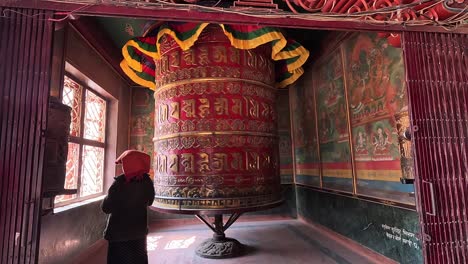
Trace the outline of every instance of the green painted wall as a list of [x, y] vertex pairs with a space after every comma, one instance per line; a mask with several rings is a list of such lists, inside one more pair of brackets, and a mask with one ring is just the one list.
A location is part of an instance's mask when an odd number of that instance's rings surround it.
[[272, 209], [247, 213], [247, 215], [270, 215], [288, 217], [293, 218], [297, 218], [296, 198], [296, 194], [295, 185], [291, 184], [281, 184], [283, 194], [284, 202], [280, 205]]
[[297, 186], [296, 190], [297, 196], [297, 211], [300, 218], [322, 225], [363, 245], [379, 253], [402, 263], [414, 264], [423, 263], [421, 246], [416, 236], [419, 231], [418, 215], [415, 211], [407, 210], [375, 203], [353, 198], [319, 191], [305, 187]]
[[153, 21], [144, 19], [138, 19], [123, 17], [94, 17], [92, 18], [100, 28], [102, 30], [109, 36], [115, 46], [120, 49], [125, 45], [127, 41], [135, 37], [142, 36], [148, 28], [157, 21]]
[[289, 95], [289, 91], [285, 89], [278, 89], [277, 96], [276, 107], [278, 115], [278, 130], [279, 142], [280, 164], [280, 168], [281, 184], [290, 184], [294, 182], [293, 175], [292, 143], [291, 136], [291, 123], [290, 118]]

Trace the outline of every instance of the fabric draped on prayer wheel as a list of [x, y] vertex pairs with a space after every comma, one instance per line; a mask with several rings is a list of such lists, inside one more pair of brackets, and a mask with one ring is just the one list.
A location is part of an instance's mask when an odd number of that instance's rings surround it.
[[269, 207], [280, 202], [282, 198], [280, 185], [276, 101], [274, 62], [271, 58], [271, 45], [267, 44], [250, 50], [235, 49], [218, 25], [209, 25], [201, 34], [197, 41], [189, 50], [183, 51], [170, 35], [163, 36], [160, 42], [161, 59], [155, 60], [156, 68], [155, 111], [154, 162], [155, 184], [156, 197], [153, 206], [171, 212], [196, 213], [200, 211], [214, 211], [218, 213], [227, 213], [235, 211], [249, 211]]

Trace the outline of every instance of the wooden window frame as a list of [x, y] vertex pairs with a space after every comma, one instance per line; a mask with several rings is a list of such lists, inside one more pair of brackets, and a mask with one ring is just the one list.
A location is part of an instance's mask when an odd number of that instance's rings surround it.
[[[80, 136], [69, 136], [69, 143], [79, 144], [78, 157], [78, 163], [77, 188], [76, 186], [77, 191], [74, 195], [78, 196], [72, 199], [56, 203], [54, 201], [54, 207], [60, 207], [82, 202], [91, 199], [101, 196], [105, 193], [106, 179], [105, 174], [106, 170], [107, 148], [107, 144], [109, 121], [109, 107], [110, 101], [105, 97], [87, 85], [82, 81], [75, 77], [72, 73], [65, 71], [64, 78], [65, 76], [78, 84], [82, 87], [81, 98], [80, 121]], [[84, 196], [80, 196], [81, 180], [83, 157], [83, 146], [89, 146], [102, 148], [104, 151], [103, 174], [102, 185], [102, 191], [91, 195]], [[83, 134], [84, 132], [84, 125], [86, 98], [86, 91], [88, 90], [106, 102], [105, 113], [104, 143], [96, 140], [85, 139]], [[62, 94], [63, 92], [63, 86], [62, 88]]]

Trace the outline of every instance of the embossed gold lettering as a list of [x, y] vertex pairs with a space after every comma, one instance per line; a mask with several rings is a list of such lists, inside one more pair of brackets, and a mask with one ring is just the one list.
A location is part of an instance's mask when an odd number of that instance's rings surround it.
[[257, 66], [257, 60], [256, 56], [252, 51], [248, 50], [245, 52], [246, 56], [246, 62], [247, 66], [254, 68], [258, 67]]
[[230, 166], [231, 165], [232, 170], [242, 170], [243, 166], [243, 162], [242, 155], [241, 153], [231, 153], [232, 158]]
[[163, 174], [167, 172], [167, 157], [165, 155], [159, 154], [157, 157], [157, 166], [156, 166], [158, 173], [162, 173]]
[[211, 171], [209, 164], [209, 155], [206, 153], [200, 153], [198, 154], [199, 158], [198, 163], [197, 161], [199, 168], [199, 172], [201, 172], [202, 173]]
[[179, 102], [171, 102], [171, 106], [170, 117], [175, 118], [173, 119], [178, 119], [180, 118], [179, 107], [180, 109]]
[[217, 115], [227, 115], [228, 113], [228, 102], [226, 98], [216, 98], [214, 104], [215, 111]]
[[198, 50], [198, 61], [199, 65], [210, 65], [211, 63], [209, 58], [208, 49], [207, 47], [199, 47]]
[[258, 68], [263, 71], [267, 70], [266, 69], [266, 66], [267, 62], [265, 57], [263, 56], [259, 56], [257, 61], [258, 63]]
[[246, 152], [246, 169], [249, 171], [255, 171], [259, 170], [260, 156], [255, 152]]
[[195, 108], [195, 100], [193, 99], [186, 99], [188, 100], [183, 100], [183, 105], [182, 110], [184, 111], [187, 118], [194, 118], [196, 117]]
[[166, 56], [162, 56], [161, 61], [160, 59], [161, 63], [160, 65], [161, 73], [163, 74], [169, 72], [169, 58]]
[[156, 60], [155, 62], [156, 72], [156, 76], [160, 76], [162, 74], [161, 69], [161, 60]]
[[168, 105], [164, 104], [160, 104], [159, 107], [158, 115], [158, 119], [159, 123], [163, 123], [163, 122], [167, 121], [168, 117]]
[[231, 46], [229, 49], [230, 51], [230, 62], [240, 64], [240, 57], [239, 50]]
[[172, 173], [178, 173], [178, 156], [175, 154], [171, 154], [169, 157], [169, 168]]
[[217, 46], [213, 48], [215, 49], [213, 56], [214, 61], [218, 63], [227, 63], [227, 56], [226, 47], [224, 46]]
[[223, 153], [215, 153], [213, 154], [212, 163], [212, 169], [216, 171], [224, 171], [228, 170], [227, 154]]
[[233, 104], [231, 109], [234, 114], [237, 114], [242, 116], [242, 103], [241, 99], [239, 99], [233, 98], [232, 100]]
[[208, 99], [206, 98], [199, 98], [199, 102], [201, 103], [199, 107], [198, 106], [199, 112], [199, 116], [203, 118], [207, 117], [210, 113], [210, 103]]
[[261, 102], [263, 108], [262, 113], [262, 117], [267, 118], [270, 116], [272, 110], [269, 108], [271, 108], [270, 105], [267, 104], [262, 102], [262, 104]]
[[171, 65], [172, 67], [176, 68], [180, 67], [180, 58], [179, 51], [176, 51], [170, 54], [171, 60], [170, 59]]
[[269, 154], [267, 153], [263, 153], [262, 157], [262, 161], [261, 166], [263, 168], [269, 168], [272, 161], [272, 160]]
[[185, 154], [181, 154], [181, 159], [182, 157], [181, 164], [184, 168], [184, 172], [194, 173], [195, 172], [194, 163], [194, 155], [189, 153], [183, 153]]
[[183, 59], [186, 65], [191, 66], [196, 65], [195, 58], [194, 50], [193, 49], [189, 49], [189, 50], [183, 52]]
[[259, 104], [256, 100], [249, 98], [250, 99], [246, 99], [248, 103], [248, 112], [251, 117], [258, 118], [259, 116]]

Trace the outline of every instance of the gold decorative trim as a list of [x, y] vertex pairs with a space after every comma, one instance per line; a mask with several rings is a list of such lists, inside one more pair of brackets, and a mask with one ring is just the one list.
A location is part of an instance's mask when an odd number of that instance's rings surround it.
[[221, 131], [225, 132], [232, 131], [237, 131], [275, 134], [275, 123], [271, 121], [248, 120], [234, 119], [199, 119], [197, 120], [184, 120], [177, 122], [173, 122], [161, 124], [157, 124], [155, 128], [155, 133], [154, 137], [158, 137], [168, 135], [168, 134], [183, 133], [202, 131]]
[[160, 151], [181, 150], [185, 149], [198, 148], [222, 148], [227, 147], [232, 148], [245, 147], [249, 147], [260, 148], [269, 147], [277, 142], [277, 138], [269, 137], [243, 136], [235, 135], [225, 135], [214, 138], [206, 137], [199, 137], [195, 138], [189, 137], [177, 137], [175, 138], [162, 140], [154, 142], [154, 147]]
[[297, 88], [298, 89], [296, 85], [292, 85], [289, 87], [288, 94], [289, 111], [290, 121], [290, 136], [291, 140], [292, 168], [293, 183], [297, 183], [296, 178], [297, 174], [297, 170], [296, 165], [297, 165], [295, 151], [295, 129], [294, 131], [295, 126], [294, 121], [293, 109], [291, 106], [295, 99], [292, 99], [296, 96], [297, 92]]
[[272, 90], [269, 88], [260, 87], [250, 84], [246, 84], [241, 87], [241, 82], [232, 82], [228, 83], [218, 82], [210, 82], [208, 83], [189, 83], [166, 89], [162, 90], [164, 91], [154, 93], [155, 100], [166, 100], [173, 97], [179, 96], [196, 95], [194, 94], [201, 95], [213, 94], [228, 95], [257, 96], [269, 101], [275, 101], [276, 91]]
[[318, 112], [317, 99], [318, 95], [317, 80], [313, 77], [316, 73], [316, 68], [319, 66], [315, 66], [313, 70], [311, 75], [312, 81], [312, 89], [313, 89], [312, 93], [314, 97], [314, 101], [313, 103], [314, 107], [315, 129], [315, 133], [317, 145], [317, 154], [319, 165], [319, 169], [318, 167], [319, 173], [319, 180], [320, 188], [324, 188], [323, 175], [323, 164], [321, 155], [320, 144], [319, 130], [318, 123]]
[[240, 209], [244, 208], [264, 206], [276, 203], [281, 201], [281, 197], [277, 194], [267, 194], [269, 195], [264, 195], [244, 197], [220, 198], [205, 198], [201, 199], [191, 198], [167, 197], [157, 196], [154, 201], [153, 206], [164, 209], [173, 210], [212, 210], [235, 209]]
[[156, 87], [155, 92], [155, 94], [166, 90], [177, 86], [201, 82], [201, 83], [206, 82], [242, 82], [256, 85], [276, 91], [277, 89], [273, 86], [258, 81], [246, 79], [221, 77], [212, 77], [208, 78], [194, 78], [183, 80], [172, 82], [168, 84], [158, 87]]
[[278, 136], [277, 134], [267, 133], [254, 132], [238, 131], [216, 131], [218, 132], [212, 131], [200, 131], [198, 132], [183, 132], [170, 134], [162, 136], [155, 137], [153, 138], [153, 142], [166, 139], [179, 137], [188, 136], [206, 136], [227, 135], [237, 135], [254, 136], [269, 137], [273, 137], [277, 138]]
[[340, 51], [341, 61], [343, 73], [343, 84], [345, 96], [347, 121], [349, 143], [351, 163], [351, 167], [353, 186], [353, 194], [358, 194], [357, 186], [357, 182], [356, 163], [354, 149], [354, 140], [351, 123], [352, 122], [351, 118], [348, 88], [347, 80], [346, 65], [347, 62], [343, 45], [342, 46], [342, 42], [339, 47]]

